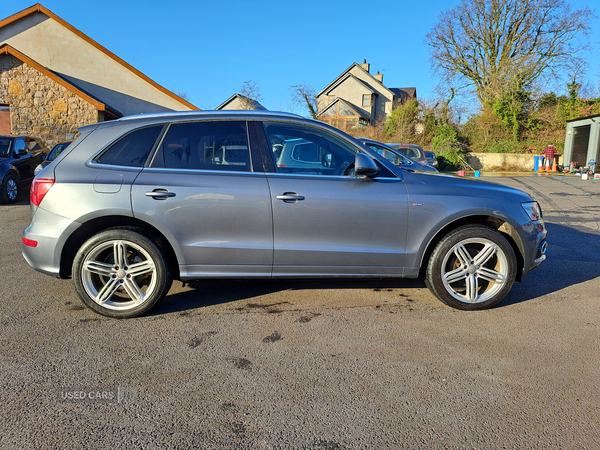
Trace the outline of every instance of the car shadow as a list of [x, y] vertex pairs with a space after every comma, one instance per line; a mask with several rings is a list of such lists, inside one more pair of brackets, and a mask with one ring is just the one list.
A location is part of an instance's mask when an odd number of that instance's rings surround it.
[[[151, 316], [185, 311], [193, 309], [245, 300], [249, 300], [266, 295], [287, 291], [314, 290], [362, 290], [367, 289], [380, 290], [393, 289], [426, 288], [424, 281], [419, 279], [347, 279], [338, 278], [334, 279], [281, 279], [273, 280], [269, 279], [235, 280], [208, 280], [194, 281], [186, 284], [193, 290], [176, 293], [169, 295], [146, 315]], [[273, 306], [288, 303], [274, 301]]]
[[[204, 280], [187, 283], [192, 290], [171, 294], [146, 315], [153, 316], [186, 311], [198, 308], [256, 298], [267, 295], [285, 291], [314, 290], [395, 289], [427, 289], [423, 279], [335, 279], [222, 280]], [[546, 224], [548, 231], [548, 243], [547, 260], [540, 266], [532, 271], [519, 283], [515, 283], [510, 293], [496, 308], [510, 306], [546, 295], [600, 277], [600, 240], [598, 235], [580, 231], [575, 228], [553, 224]]]

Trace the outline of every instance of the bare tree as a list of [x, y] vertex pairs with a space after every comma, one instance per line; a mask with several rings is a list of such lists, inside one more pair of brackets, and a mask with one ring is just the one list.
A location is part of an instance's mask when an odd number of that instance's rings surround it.
[[586, 7], [575, 11], [562, 0], [463, 0], [458, 6], [441, 14], [438, 22], [426, 37], [426, 41], [430, 48], [432, 66], [450, 85], [460, 89], [473, 87], [482, 106], [489, 106], [497, 99], [521, 89], [530, 88], [536, 81], [545, 76], [556, 75], [568, 65], [579, 59], [578, 53], [586, 47], [586, 37], [590, 28], [589, 23], [594, 14]]
[[301, 84], [289, 87], [292, 92], [292, 101], [295, 106], [297, 106], [308, 109], [311, 117], [316, 120], [317, 118], [317, 101], [315, 89], [305, 84]]
[[240, 100], [241, 105], [241, 109], [248, 110], [252, 110], [256, 109], [256, 103], [260, 103], [263, 99], [258, 85], [255, 81], [247, 80], [243, 84], [240, 90], [240, 94], [242, 97]]

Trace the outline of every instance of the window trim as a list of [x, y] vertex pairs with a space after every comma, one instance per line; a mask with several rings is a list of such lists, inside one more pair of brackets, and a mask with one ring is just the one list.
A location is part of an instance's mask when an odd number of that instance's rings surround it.
[[[371, 107], [372, 105], [372, 94], [363, 94], [362, 97], [362, 106], [365, 107]], [[368, 100], [367, 101], [367, 102], [364, 101]]]

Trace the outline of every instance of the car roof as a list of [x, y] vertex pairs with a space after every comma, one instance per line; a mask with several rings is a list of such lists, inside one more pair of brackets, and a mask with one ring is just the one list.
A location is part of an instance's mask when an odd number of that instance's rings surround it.
[[302, 121], [310, 123], [318, 122], [296, 114], [281, 112], [245, 110], [221, 110], [219, 111], [209, 110], [203, 111], [177, 111], [154, 113], [132, 115], [123, 117], [116, 120], [98, 123], [81, 127], [78, 129], [82, 133], [95, 128], [117, 126], [126, 123], [131, 123], [132, 127], [139, 124], [143, 124], [162, 123], [166, 121], [174, 122], [181, 121], [206, 120], [223, 120], [227, 119], [232, 120], [287, 120]]

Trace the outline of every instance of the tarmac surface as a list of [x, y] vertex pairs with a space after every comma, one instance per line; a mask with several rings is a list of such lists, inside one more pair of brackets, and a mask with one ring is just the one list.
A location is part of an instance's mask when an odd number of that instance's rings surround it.
[[498, 307], [482, 312], [457, 311], [447, 307], [433, 297], [421, 280], [371, 281], [206, 281], [188, 284], [175, 283], [167, 298], [147, 316], [119, 321], [96, 315], [81, 304], [69, 280], [56, 280], [31, 270], [20, 254], [21, 233], [30, 221], [27, 197], [12, 205], [0, 205], [0, 320], [2, 329], [0, 347], [0, 449], [180, 449], [598, 449], [600, 438], [600, 180], [585, 180], [573, 175], [490, 176], [484, 173], [480, 179], [517, 187], [533, 194], [542, 205], [549, 236], [548, 260], [517, 284]]

